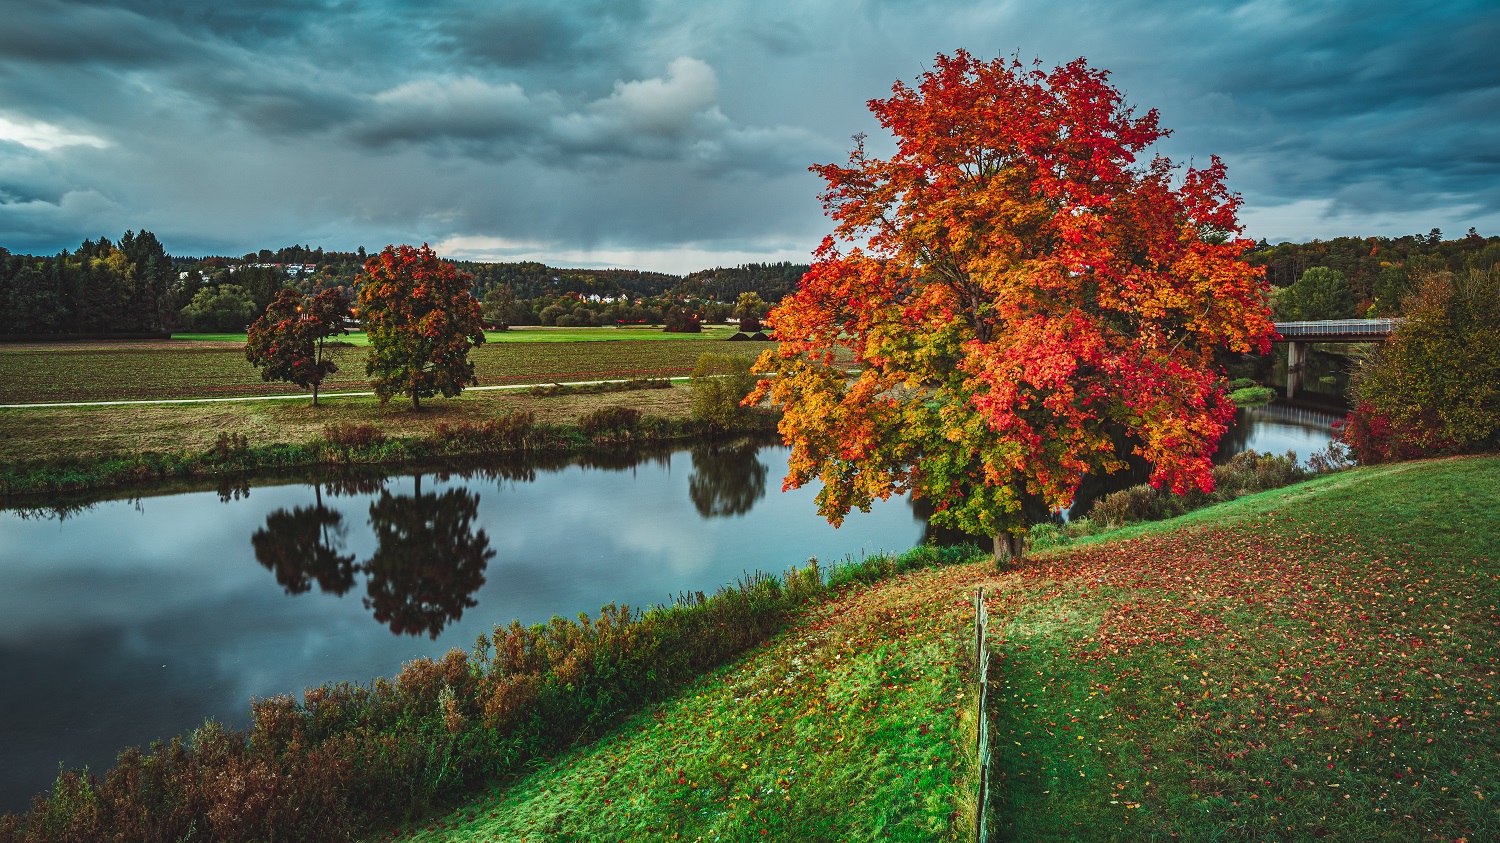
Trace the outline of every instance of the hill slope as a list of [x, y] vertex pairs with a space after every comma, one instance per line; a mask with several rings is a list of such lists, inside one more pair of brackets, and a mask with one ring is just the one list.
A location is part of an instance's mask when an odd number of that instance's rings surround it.
[[1017, 570], [996, 573], [987, 563], [921, 572], [858, 590], [814, 612], [774, 643], [631, 722], [612, 736], [448, 815], [398, 834], [428, 840], [963, 840], [969, 788], [965, 653], [972, 630], [965, 597], [982, 584], [992, 596], [993, 839], [1000, 840], [1500, 840], [1500, 719], [1494, 698], [1500, 637], [1500, 459], [1490, 457], [1423, 462], [1352, 471], [1121, 532], [1101, 542], [1035, 556]]

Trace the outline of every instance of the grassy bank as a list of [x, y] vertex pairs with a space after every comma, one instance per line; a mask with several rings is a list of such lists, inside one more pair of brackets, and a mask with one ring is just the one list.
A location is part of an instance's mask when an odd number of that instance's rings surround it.
[[1001, 761], [994, 805], [1003, 840], [1119, 840], [1162, 839], [1406, 841], [1500, 839], [1500, 807], [1492, 784], [1500, 779], [1500, 714], [1494, 699], [1500, 640], [1496, 619], [1500, 596], [1500, 461], [1492, 457], [1405, 464], [1346, 472], [1189, 514], [1175, 521], [1137, 525], [1093, 546], [1041, 555], [1016, 574], [991, 606], [1001, 634], [996, 729]]
[[192, 404], [0, 409], [0, 463], [78, 458], [87, 459], [108, 455], [147, 452], [203, 451], [213, 446], [221, 433], [244, 437], [250, 447], [264, 447], [279, 443], [306, 443], [320, 436], [327, 424], [373, 425], [392, 437], [429, 436], [439, 424], [476, 424], [515, 412], [531, 412], [539, 423], [568, 425], [604, 407], [625, 404], [651, 416], [683, 420], [690, 415], [689, 389], [682, 383], [671, 388], [634, 391], [627, 394], [571, 394], [551, 396], [530, 395], [524, 391], [468, 391], [453, 399], [428, 400], [420, 412], [411, 411], [409, 402], [394, 401], [382, 406], [373, 396], [330, 399], [316, 408], [302, 400]]
[[613, 393], [539, 397], [477, 393], [415, 414], [355, 398], [338, 412], [281, 402], [163, 408], [155, 412], [134, 408], [99, 408], [17, 411], [12, 415], [0, 414], [0, 455], [0, 495], [22, 502], [42, 496], [83, 492], [187, 479], [245, 477], [259, 473], [320, 466], [386, 466], [413, 465], [462, 457], [496, 457], [575, 452], [596, 448], [620, 449], [707, 437], [775, 431], [775, 416], [768, 411], [753, 412], [732, 430], [714, 429], [689, 418], [687, 388], [638, 390], [626, 398]]
[[1078, 546], [1038, 554], [1016, 569], [997, 573], [987, 563], [912, 574], [845, 595], [742, 660], [646, 712], [598, 743], [445, 814], [378, 836], [425, 840], [742, 840], [951, 839], [961, 824], [962, 688], [956, 654], [971, 633], [962, 599], [980, 584], [992, 595], [993, 839], [1035, 841], [1239, 840], [1248, 841], [1472, 841], [1500, 839], [1500, 712], [1495, 701], [1500, 609], [1500, 458], [1482, 457], [1359, 469], [1245, 497], [1172, 519], [1080, 539]]
[[784, 634], [732, 666], [703, 678], [677, 697], [651, 708], [592, 746], [582, 747], [518, 782], [495, 787], [459, 809], [392, 830], [373, 838], [433, 841], [548, 840], [593, 841], [716, 840], [723, 841], [962, 840], [972, 826], [974, 710], [971, 658], [972, 588], [992, 570], [986, 561], [909, 573], [846, 593], [842, 599], [815, 609]]

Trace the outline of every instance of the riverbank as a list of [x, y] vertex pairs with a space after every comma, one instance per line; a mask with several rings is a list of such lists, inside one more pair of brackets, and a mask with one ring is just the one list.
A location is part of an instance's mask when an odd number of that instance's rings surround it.
[[1107, 841], [1170, 839], [1480, 840], [1500, 837], [1500, 713], [1494, 699], [1500, 639], [1494, 620], [1500, 600], [1500, 458], [1487, 456], [1355, 469], [1090, 539], [1080, 546], [1037, 554], [1016, 569], [997, 573], [986, 564], [919, 573], [852, 592], [746, 658], [639, 716], [602, 741], [444, 815], [379, 836], [421, 840], [562, 839], [717, 839], [948, 839], [962, 806], [954, 786], [959, 685], [951, 677], [954, 650], [972, 634], [959, 602], [981, 584], [991, 596], [994, 775], [990, 808], [997, 839]]
[[764, 409], [749, 413], [731, 430], [716, 429], [692, 420], [689, 388], [677, 386], [618, 393], [580, 393], [538, 396], [521, 393], [471, 393], [431, 404], [419, 412], [369, 399], [344, 399], [334, 408], [284, 402], [144, 407], [54, 408], [0, 413], [0, 496], [22, 504], [37, 496], [90, 492], [182, 480], [214, 478], [246, 481], [268, 473], [322, 466], [416, 466], [463, 457], [517, 457], [545, 453], [575, 453], [596, 448], [622, 449], [698, 439], [775, 432], [776, 414]]

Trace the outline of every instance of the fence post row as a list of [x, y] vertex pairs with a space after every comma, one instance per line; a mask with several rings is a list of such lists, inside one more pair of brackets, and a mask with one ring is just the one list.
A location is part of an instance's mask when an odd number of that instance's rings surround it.
[[987, 817], [988, 783], [990, 759], [989, 720], [987, 713], [987, 703], [989, 652], [987, 636], [988, 614], [984, 599], [984, 591], [982, 587], [976, 591], [974, 598], [975, 620], [975, 656], [978, 686], [978, 723], [976, 731], [976, 749], [978, 765], [978, 779], [976, 799], [975, 838], [976, 843], [983, 843], [987, 838]]

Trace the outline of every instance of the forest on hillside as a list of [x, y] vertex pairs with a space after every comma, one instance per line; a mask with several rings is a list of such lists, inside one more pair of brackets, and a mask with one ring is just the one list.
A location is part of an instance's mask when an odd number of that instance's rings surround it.
[[[284, 286], [311, 293], [334, 287], [356, 288], [367, 254], [363, 247], [350, 253], [298, 245], [231, 256], [171, 257], [153, 233], [127, 231], [117, 240], [85, 240], [78, 249], [47, 256], [16, 254], [0, 247], [0, 335], [31, 335], [243, 330]], [[625, 269], [563, 268], [536, 262], [454, 262], [474, 279], [475, 293], [486, 302], [486, 318], [494, 324], [583, 326], [628, 323], [660, 324], [675, 318], [718, 322], [747, 315], [759, 317], [793, 291], [808, 265], [779, 262], [706, 269], [683, 275]], [[1490, 269], [1500, 265], [1500, 237], [1482, 237], [1472, 228], [1465, 236], [1448, 240], [1435, 228], [1428, 233], [1396, 237], [1344, 237], [1300, 243], [1258, 243], [1246, 256], [1251, 263], [1265, 267], [1270, 306], [1278, 319], [1317, 319], [1399, 315], [1416, 280], [1432, 272]]]

